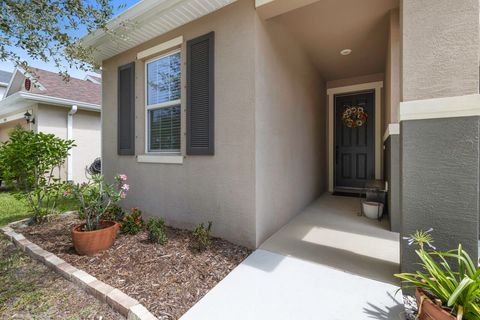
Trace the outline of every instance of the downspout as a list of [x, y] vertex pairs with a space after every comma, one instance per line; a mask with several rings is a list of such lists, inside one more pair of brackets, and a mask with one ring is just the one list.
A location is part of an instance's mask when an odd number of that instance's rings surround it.
[[[77, 105], [73, 105], [67, 115], [67, 139], [72, 141], [73, 137], [73, 116], [77, 111]], [[71, 149], [67, 158], [67, 181], [73, 181], [73, 150]]]

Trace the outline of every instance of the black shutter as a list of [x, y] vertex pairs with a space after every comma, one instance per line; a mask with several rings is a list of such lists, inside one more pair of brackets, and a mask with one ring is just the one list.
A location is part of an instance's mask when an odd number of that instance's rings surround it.
[[214, 32], [210, 33], [187, 42], [187, 155], [214, 155]]
[[120, 66], [118, 69], [118, 121], [117, 125], [118, 139], [118, 155], [135, 155], [135, 61], [126, 65]]

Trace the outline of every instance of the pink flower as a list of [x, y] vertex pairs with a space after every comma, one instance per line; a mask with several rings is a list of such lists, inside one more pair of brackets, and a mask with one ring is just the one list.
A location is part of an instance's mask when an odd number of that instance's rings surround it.
[[125, 192], [121, 192], [120, 194], [120, 198], [123, 199], [127, 198], [126, 197], [126, 193]]
[[121, 174], [120, 173], [119, 178], [121, 181], [126, 181], [127, 179], [127, 175], [123, 174]]
[[70, 193], [69, 191], [65, 191], [63, 194], [63, 197], [67, 197], [71, 194]]
[[122, 189], [125, 191], [128, 191], [129, 189], [129, 185], [127, 184], [123, 184], [121, 188]]

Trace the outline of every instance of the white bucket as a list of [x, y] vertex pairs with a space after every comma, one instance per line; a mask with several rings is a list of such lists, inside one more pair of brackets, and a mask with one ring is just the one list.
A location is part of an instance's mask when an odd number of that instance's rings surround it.
[[384, 205], [383, 203], [368, 201], [362, 202], [363, 212], [365, 216], [371, 219], [380, 219], [383, 214]]

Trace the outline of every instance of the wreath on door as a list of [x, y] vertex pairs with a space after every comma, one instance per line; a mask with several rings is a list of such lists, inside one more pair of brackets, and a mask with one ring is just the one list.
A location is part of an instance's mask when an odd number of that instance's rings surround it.
[[342, 113], [342, 120], [345, 126], [349, 128], [356, 128], [361, 126], [365, 124], [367, 120], [368, 116], [368, 115], [362, 106], [346, 106]]

